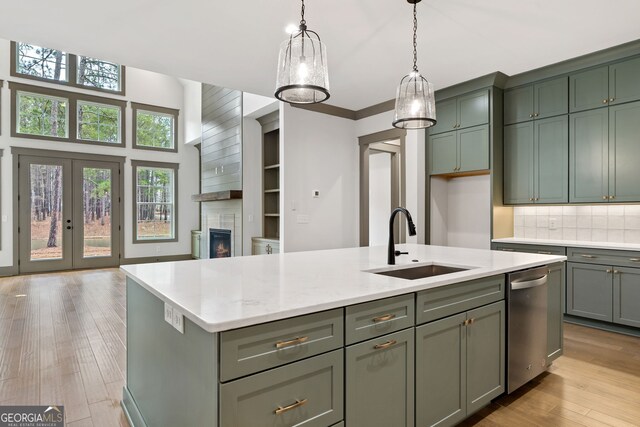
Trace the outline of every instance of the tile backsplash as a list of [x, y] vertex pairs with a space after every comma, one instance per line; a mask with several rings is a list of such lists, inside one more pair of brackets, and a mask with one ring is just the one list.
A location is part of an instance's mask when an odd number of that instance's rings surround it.
[[578, 206], [527, 206], [514, 208], [514, 237], [522, 238], [590, 241], [599, 242], [632, 243], [640, 244], [640, 205], [582, 205]]

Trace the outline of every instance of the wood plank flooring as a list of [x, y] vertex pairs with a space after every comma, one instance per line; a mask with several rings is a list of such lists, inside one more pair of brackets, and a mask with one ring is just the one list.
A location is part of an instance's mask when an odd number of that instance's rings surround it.
[[[107, 426], [129, 426], [120, 405], [125, 375], [126, 312], [124, 276], [116, 269], [105, 269], [0, 278], [0, 405], [17, 404], [65, 404], [67, 424], [74, 427]], [[640, 339], [565, 323], [565, 355], [556, 361], [549, 371], [510, 396], [503, 396], [464, 422], [462, 426], [503, 426], [507, 427], [548, 426], [640, 426]]]

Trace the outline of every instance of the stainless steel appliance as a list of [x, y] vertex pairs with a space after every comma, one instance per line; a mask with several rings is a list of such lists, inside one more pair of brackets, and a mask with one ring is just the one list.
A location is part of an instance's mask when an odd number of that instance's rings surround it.
[[547, 344], [547, 289], [548, 267], [544, 266], [513, 273], [508, 276], [508, 287], [507, 298], [508, 302], [507, 325], [508, 342], [507, 351], [507, 392], [511, 393], [546, 370]]

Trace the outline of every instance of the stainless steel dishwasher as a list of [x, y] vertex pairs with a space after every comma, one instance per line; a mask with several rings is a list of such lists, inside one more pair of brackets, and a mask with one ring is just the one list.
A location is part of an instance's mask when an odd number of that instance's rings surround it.
[[507, 392], [511, 393], [546, 370], [547, 346], [547, 289], [548, 267], [544, 266], [513, 273], [508, 276], [508, 313], [507, 332], [508, 336], [507, 357]]

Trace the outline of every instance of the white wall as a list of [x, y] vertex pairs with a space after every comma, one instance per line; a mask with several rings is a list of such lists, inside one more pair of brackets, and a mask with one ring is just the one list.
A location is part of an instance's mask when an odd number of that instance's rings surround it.
[[260, 124], [257, 120], [248, 117], [244, 117], [242, 130], [243, 140], [242, 148], [243, 152], [243, 168], [242, 172], [243, 192], [242, 206], [243, 222], [243, 255], [251, 255], [252, 248], [251, 237], [259, 237], [263, 235], [262, 227], [262, 173], [263, 169], [262, 160], [262, 129]]
[[[10, 137], [10, 92], [8, 88], [7, 80], [62, 89], [67, 89], [59, 85], [35, 82], [31, 80], [10, 77], [10, 42], [5, 40], [0, 40], [0, 79], [5, 80], [2, 90], [2, 108], [0, 146], [5, 151], [1, 161], [1, 174], [2, 246], [0, 252], [0, 267], [13, 265], [13, 232], [14, 222], [12, 206], [13, 189], [12, 174], [12, 158], [10, 146], [29, 148], [80, 152], [107, 155], [126, 156], [124, 171], [124, 216], [123, 220], [125, 245], [123, 257], [129, 258], [151, 256], [186, 254], [190, 253], [190, 230], [199, 228], [198, 221], [198, 204], [190, 200], [191, 195], [198, 193], [198, 152], [193, 146], [184, 146], [185, 138], [184, 90], [182, 84], [175, 78], [133, 68], [127, 67], [127, 85], [125, 98], [87, 90], [78, 91], [96, 96], [102, 96], [178, 109], [181, 111], [178, 122], [179, 130], [178, 143], [179, 149], [178, 153], [167, 153], [145, 150], [135, 150], [131, 148], [132, 121], [130, 106], [126, 112], [126, 148], [97, 146], [93, 145], [34, 140]], [[132, 186], [131, 159], [179, 163], [178, 213], [179, 223], [177, 228], [179, 241], [174, 243], [154, 243], [132, 244]]]
[[[281, 163], [281, 250], [285, 252], [358, 246], [359, 204], [358, 145], [353, 121], [292, 107], [287, 104], [281, 104], [280, 111]], [[320, 197], [312, 198], [312, 190], [320, 190]]]
[[202, 83], [179, 78], [179, 80], [183, 87], [183, 111], [182, 111], [184, 127], [184, 138], [185, 144], [196, 144], [201, 142], [202, 130]]
[[390, 211], [391, 189], [391, 153], [377, 152], [369, 155], [369, 246], [385, 245], [388, 241], [388, 224]]

